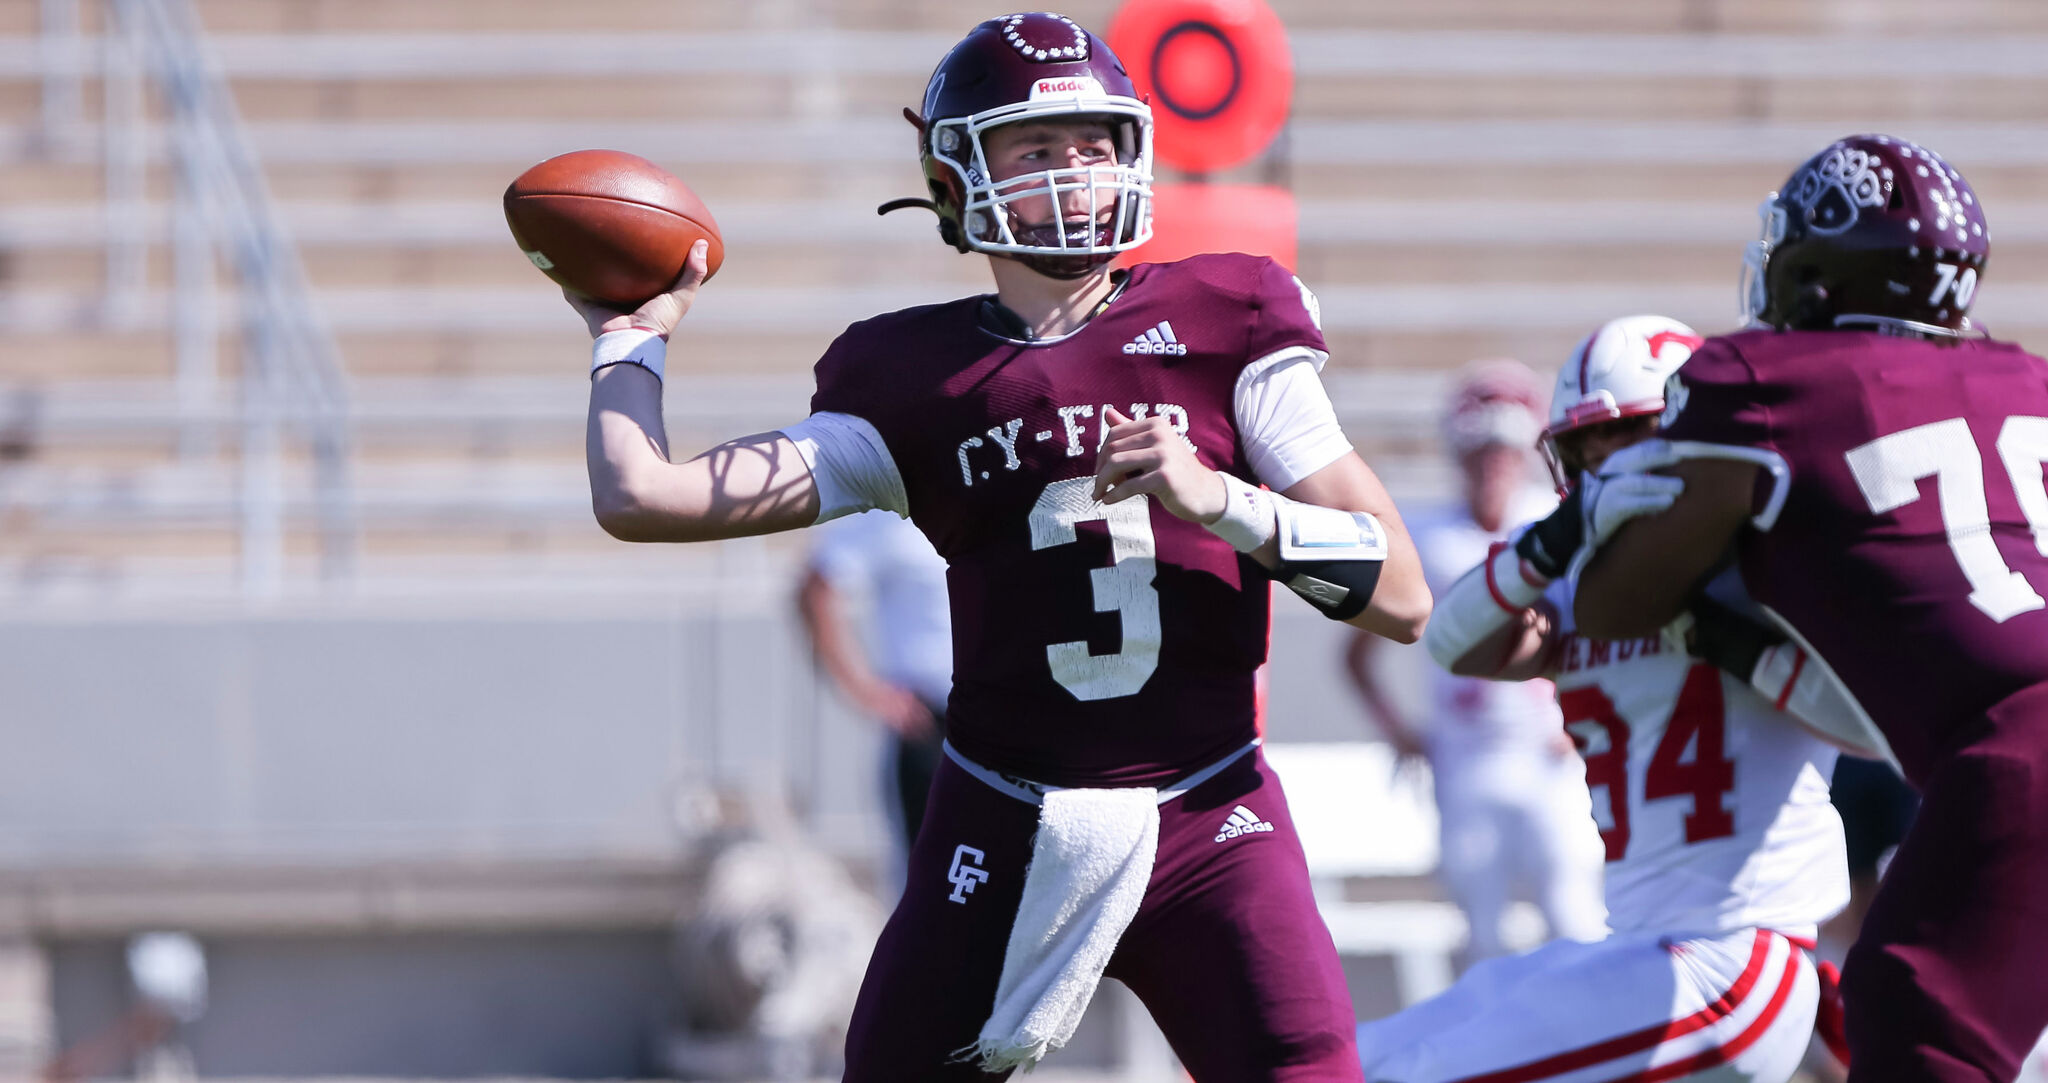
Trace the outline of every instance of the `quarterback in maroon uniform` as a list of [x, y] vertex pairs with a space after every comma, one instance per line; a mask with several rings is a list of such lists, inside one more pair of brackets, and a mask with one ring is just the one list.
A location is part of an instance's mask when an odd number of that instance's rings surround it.
[[1430, 604], [1414, 550], [1385, 491], [1343, 436], [1317, 374], [1327, 356], [1313, 296], [1287, 271], [1267, 259], [1222, 254], [1113, 272], [1110, 260], [1149, 237], [1151, 114], [1113, 54], [1093, 35], [1061, 16], [1023, 13], [981, 23], [941, 61], [914, 116], [930, 198], [946, 243], [990, 256], [996, 292], [879, 316], [848, 328], [820, 359], [811, 418], [680, 461], [669, 458], [660, 418], [662, 340], [687, 310], [705, 270], [696, 253], [675, 290], [629, 315], [579, 305], [596, 334], [588, 453], [596, 511], [606, 530], [631, 541], [688, 541], [787, 530], [869, 507], [909, 516], [948, 561], [955, 646], [947, 748], [909, 864], [907, 889], [875, 952], [848, 1035], [847, 1080], [999, 1079], [1065, 1041], [1101, 975], [1121, 979], [1146, 1003], [1190, 1071], [1204, 1082], [1358, 1080], [1350, 1002], [1330, 937], [1317, 914], [1285, 799], [1257, 749], [1253, 674], [1265, 656], [1271, 579], [1279, 579], [1330, 616], [1406, 642], [1418, 638]]
[[1968, 183], [1935, 153], [1894, 138], [1867, 135], [1838, 141], [1805, 164], [1765, 206], [1765, 238], [1752, 248], [1746, 298], [1755, 328], [1707, 342], [1671, 381], [1661, 446], [1638, 458], [1635, 468], [1666, 467], [1685, 487], [1669, 512], [1625, 526], [1584, 569], [1575, 609], [1582, 628], [1608, 638], [1649, 633], [1678, 614], [1701, 575], [1732, 554], [1754, 597], [1777, 615], [1799, 647], [1837, 674], [1874, 726], [1867, 744], [1889, 754], [1924, 797], [1923, 810], [1892, 863], [1842, 975], [1854, 1080], [2011, 1081], [2048, 1017], [2048, 607], [2048, 489], [2048, 364], [2014, 346], [1974, 334], [1967, 317], [1989, 250], [1984, 213]]

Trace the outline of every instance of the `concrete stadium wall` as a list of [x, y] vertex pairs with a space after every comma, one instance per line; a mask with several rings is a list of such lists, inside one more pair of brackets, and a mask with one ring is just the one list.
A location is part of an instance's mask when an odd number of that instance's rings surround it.
[[[295, 611], [72, 615], [0, 622], [0, 943], [33, 944], [49, 1002], [21, 1008], [31, 1061], [99, 1034], [133, 1002], [120, 949], [129, 934], [159, 927], [194, 931], [207, 948], [213, 1004], [184, 1037], [204, 1075], [643, 1077], [660, 1071], [654, 1047], [674, 1017], [669, 923], [692, 895], [691, 859], [708, 785], [784, 787], [813, 839], [873, 880], [882, 878], [887, 840], [877, 801], [881, 737], [820, 686], [780, 589], [701, 603], [666, 598], [455, 606], [332, 605]], [[1367, 734], [1338, 668], [1345, 631], [1280, 596], [1269, 695], [1271, 737], [1278, 741], [1347, 740]], [[1106, 997], [1063, 1064], [1115, 1064], [1134, 1010], [1127, 996]]]
[[[705, 783], [782, 782], [823, 845], [858, 858], [881, 852], [874, 766], [881, 755], [876, 730], [819, 687], [800, 635], [775, 598], [706, 609], [654, 604], [636, 615], [305, 613], [111, 617], [0, 621], [0, 747], [0, 869], [161, 862], [330, 864], [461, 856], [473, 860], [579, 857], [645, 858], [677, 853], [696, 831], [688, 799]], [[1368, 735], [1338, 671], [1341, 630], [1279, 597], [1269, 704], [1274, 740], [1338, 740]]]
[[741, 777], [768, 764], [796, 772], [821, 818], [862, 815], [868, 805], [849, 771], [820, 776], [817, 759], [869, 736], [847, 718], [820, 718], [807, 664], [785, 621], [757, 616], [697, 617], [670, 613], [648, 618], [294, 616], [153, 618], [11, 623], [0, 628], [0, 679], [9, 690], [0, 771], [0, 864], [15, 866], [157, 860], [341, 862], [458, 854], [481, 858], [587, 854], [648, 855], [677, 850], [674, 803], [682, 788], [707, 776]]

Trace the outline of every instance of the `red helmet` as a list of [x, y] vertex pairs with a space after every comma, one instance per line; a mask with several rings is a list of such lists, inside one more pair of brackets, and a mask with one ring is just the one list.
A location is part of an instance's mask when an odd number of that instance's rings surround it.
[[1982, 208], [1969, 184], [1939, 156], [1913, 143], [1880, 134], [1838, 140], [1805, 163], [1760, 208], [1765, 230], [1747, 253], [1742, 296], [1745, 320], [1781, 329], [1814, 330], [1861, 325], [1905, 333], [1953, 335], [1969, 330], [1968, 312], [1988, 255], [1988, 233]]
[[[1021, 12], [982, 22], [942, 59], [928, 83], [921, 114], [910, 117], [920, 130], [920, 158], [932, 199], [895, 201], [881, 210], [928, 205], [940, 215], [940, 237], [962, 252], [979, 251], [1012, 257], [1052, 277], [1080, 277], [1151, 237], [1152, 115], [1120, 61], [1099, 38], [1063, 15]], [[1085, 118], [1108, 123], [1117, 146], [1116, 165], [1051, 169], [996, 185], [991, 179], [982, 137], [991, 128], [1014, 122]], [[1020, 200], [1053, 197], [1076, 191], [1088, 191], [1094, 213], [1088, 224], [1072, 226], [1056, 221], [1035, 229], [1021, 226], [1010, 205]], [[1104, 192], [1114, 192], [1114, 207], [1094, 207]]]

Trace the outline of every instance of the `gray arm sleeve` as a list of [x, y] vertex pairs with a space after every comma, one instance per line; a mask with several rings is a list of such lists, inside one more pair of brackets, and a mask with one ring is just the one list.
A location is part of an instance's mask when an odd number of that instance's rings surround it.
[[882, 437], [872, 424], [852, 414], [821, 412], [779, 431], [794, 443], [810, 470], [820, 501], [819, 523], [869, 509], [885, 509], [907, 519], [908, 505], [902, 478]]

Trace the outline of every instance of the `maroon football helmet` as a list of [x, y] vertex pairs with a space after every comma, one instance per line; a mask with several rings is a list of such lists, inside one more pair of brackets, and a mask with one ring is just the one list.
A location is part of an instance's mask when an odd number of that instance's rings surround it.
[[1815, 330], [1862, 325], [1898, 333], [1952, 336], [1969, 330], [1968, 313], [1988, 256], [1988, 233], [1982, 208], [1969, 184], [1939, 156], [1911, 142], [1883, 135], [1861, 135], [1837, 141], [1806, 162], [1762, 205], [1763, 235], [1747, 252], [1742, 297], [1745, 320], [1780, 329]]
[[[982, 22], [945, 56], [930, 78], [920, 116], [905, 112], [920, 130], [920, 157], [932, 199], [895, 201], [880, 208], [883, 213], [907, 206], [928, 206], [940, 216], [940, 237], [962, 252], [979, 251], [1014, 258], [1051, 277], [1070, 278], [1084, 275], [1151, 237], [1152, 115], [1119, 60], [1099, 38], [1063, 15], [1021, 12]], [[1050, 169], [997, 183], [992, 182], [982, 139], [989, 129], [1015, 122], [1080, 119], [1106, 122], [1118, 148], [1116, 165]], [[1090, 221], [1024, 227], [1011, 207], [1019, 201], [1052, 198], [1077, 191], [1089, 193]]]

